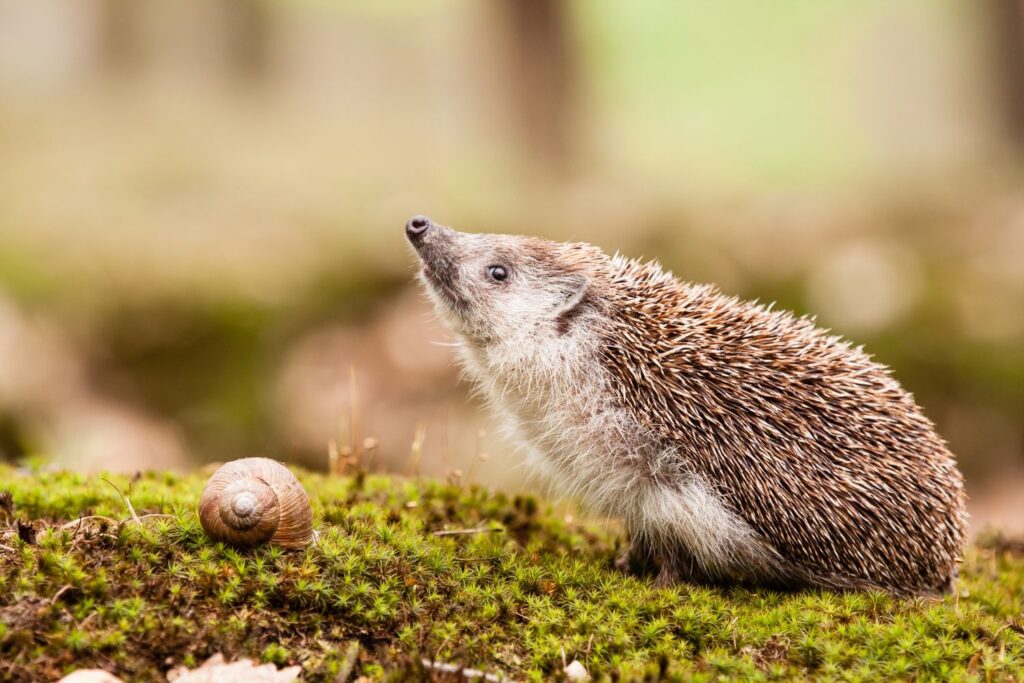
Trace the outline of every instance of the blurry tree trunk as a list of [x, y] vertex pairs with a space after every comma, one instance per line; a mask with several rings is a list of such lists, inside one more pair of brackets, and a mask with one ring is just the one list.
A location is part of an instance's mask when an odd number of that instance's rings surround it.
[[554, 170], [562, 170], [570, 159], [572, 150], [572, 128], [578, 81], [572, 45], [569, 12], [565, 0], [493, 0], [497, 17], [506, 36], [507, 106], [520, 137], [534, 156]]
[[99, 55], [101, 68], [107, 73], [114, 76], [122, 76], [133, 70], [139, 64], [140, 54], [139, 23], [139, 0], [101, 0], [97, 10]]
[[266, 0], [221, 0], [224, 11], [227, 36], [227, 57], [230, 69], [239, 80], [254, 82], [261, 80], [266, 76], [268, 69], [272, 28], [272, 18], [270, 8]]
[[1024, 150], [1024, 0], [988, 0], [987, 4], [991, 18], [995, 64], [1001, 108], [1008, 132], [1014, 142], [1020, 149]]

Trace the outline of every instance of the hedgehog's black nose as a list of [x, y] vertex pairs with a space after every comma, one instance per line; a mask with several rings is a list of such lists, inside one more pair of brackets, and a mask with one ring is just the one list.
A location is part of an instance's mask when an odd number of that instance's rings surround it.
[[432, 225], [432, 221], [428, 217], [421, 215], [416, 215], [409, 220], [406, 225], [406, 232], [409, 239], [414, 245], [418, 245], [421, 241]]

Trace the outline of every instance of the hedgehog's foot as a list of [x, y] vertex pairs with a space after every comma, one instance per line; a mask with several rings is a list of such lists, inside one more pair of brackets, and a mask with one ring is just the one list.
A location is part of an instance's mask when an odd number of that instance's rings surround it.
[[617, 570], [625, 574], [640, 576], [647, 576], [653, 574], [657, 568], [649, 551], [639, 543], [635, 541], [631, 541], [629, 545], [623, 553], [615, 560], [614, 565]]
[[678, 549], [672, 555], [659, 558], [659, 572], [654, 583], [656, 587], [668, 587], [683, 583], [702, 585], [710, 585], [716, 583], [698, 564], [690, 553], [682, 549]]
[[654, 588], [670, 588], [682, 582], [682, 578], [676, 568], [675, 564], [671, 562], [663, 562], [660, 567], [659, 571], [653, 583]]
[[666, 588], [685, 583], [694, 585], [707, 586], [717, 584], [707, 574], [698, 568], [691, 558], [684, 558], [681, 562], [679, 557], [663, 560], [659, 564], [659, 570], [652, 585], [657, 588]]
[[959, 569], [959, 565], [954, 565], [945, 581], [937, 589], [939, 596], [952, 595], [957, 593], [958, 589]]
[[625, 574], [641, 577], [654, 577], [654, 586], [662, 588], [684, 583], [707, 585], [713, 581], [703, 572], [690, 554], [682, 548], [678, 548], [670, 554], [652, 552], [648, 547], [633, 540], [626, 549], [616, 560], [614, 565], [617, 570]]

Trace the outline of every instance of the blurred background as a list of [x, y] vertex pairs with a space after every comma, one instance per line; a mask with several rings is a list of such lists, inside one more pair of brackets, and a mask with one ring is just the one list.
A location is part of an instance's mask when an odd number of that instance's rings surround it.
[[534, 233], [659, 259], [684, 279], [717, 282], [726, 292], [778, 302], [866, 345], [915, 395], [956, 452], [968, 478], [976, 529], [989, 524], [1024, 526], [1024, 1], [819, 0], [622, 3], [609, 0], [179, 0], [0, 0], [0, 459], [41, 460], [80, 469], [184, 468], [249, 455], [268, 455], [326, 469], [329, 449], [360, 452], [370, 468], [464, 478], [509, 490], [527, 486], [512, 447], [490, 434], [488, 417], [459, 380], [446, 337], [413, 282], [414, 262], [401, 228], [417, 212], [466, 230]]

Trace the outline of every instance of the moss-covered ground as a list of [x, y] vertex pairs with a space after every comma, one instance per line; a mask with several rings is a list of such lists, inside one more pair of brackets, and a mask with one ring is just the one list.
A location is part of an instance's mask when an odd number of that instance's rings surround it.
[[[559, 678], [564, 662], [579, 659], [596, 679], [628, 680], [819, 679], [866, 680], [1024, 680], [1024, 558], [1009, 544], [972, 548], [964, 564], [960, 595], [942, 600], [898, 599], [879, 593], [846, 594], [693, 587], [654, 589], [649, 581], [620, 575], [612, 567], [621, 536], [614, 528], [577, 522], [535, 500], [429, 480], [300, 475], [310, 494], [321, 535], [317, 546], [290, 552], [266, 546], [241, 552], [206, 539], [194, 510], [205, 477], [152, 474], [130, 479], [88, 477], [71, 473], [22, 472], [0, 468], [0, 680], [49, 681], [74, 668], [97, 665], [132, 681], [160, 680], [172, 666], [198, 664], [216, 652], [302, 666], [306, 680], [334, 680], [339, 671], [377, 679], [423, 678], [423, 658], [479, 669], [514, 679]], [[131, 515], [115, 486], [125, 492], [140, 520], [121, 523]]]

